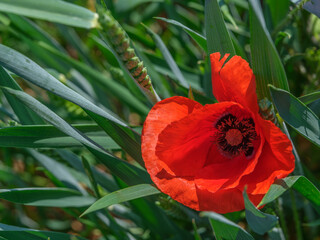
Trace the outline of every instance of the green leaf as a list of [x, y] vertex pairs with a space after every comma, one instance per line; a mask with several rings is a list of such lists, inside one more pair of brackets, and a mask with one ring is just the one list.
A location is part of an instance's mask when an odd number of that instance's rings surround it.
[[135, 109], [142, 114], [147, 115], [150, 109], [142, 103], [133, 95], [129, 92], [127, 88], [118, 83], [117, 82], [94, 69], [81, 62], [75, 60], [65, 54], [64, 54], [50, 46], [44, 43], [40, 43], [40, 47], [41, 46], [48, 51], [61, 59], [65, 61], [76, 69], [84, 75], [89, 77], [87, 79], [91, 81], [92, 85], [99, 83], [107, 89], [107, 91], [125, 103], [129, 106]]
[[77, 236], [63, 233], [47, 231], [43, 231], [32, 229], [13, 226], [0, 223], [0, 236], [2, 236], [12, 240], [12, 239], [35, 240], [49, 240], [47, 239], [56, 240], [85, 240], [87, 239]]
[[88, 115], [96, 121], [102, 129], [104, 129], [113, 140], [124, 150], [142, 166], [144, 166], [144, 162], [142, 158], [141, 151], [141, 140], [139, 135], [135, 132], [126, 128], [113, 123], [109, 121], [105, 121], [105, 119], [97, 114], [96, 114], [92, 112], [86, 111]]
[[250, 10], [250, 27], [251, 37], [250, 41], [252, 60], [252, 67], [256, 78], [257, 88], [258, 100], [265, 98], [271, 99], [270, 93], [268, 89], [268, 84], [272, 84], [277, 87], [287, 90], [289, 90], [287, 79], [283, 65], [272, 40], [266, 26], [259, 1], [257, 0], [249, 0]]
[[174, 25], [180, 27], [189, 34], [192, 39], [206, 52], [207, 52], [207, 42], [205, 37], [198, 33], [188, 27], [177, 21], [170, 19], [168, 19], [160, 17], [155, 17], [155, 19], [158, 19], [163, 21]]
[[[30, 110], [23, 105], [20, 104], [15, 98], [10, 95], [6, 93], [4, 93], [10, 105], [22, 124], [40, 124], [44, 121], [40, 118]], [[4, 68], [3, 69], [0, 65], [0, 86], [5, 87], [9, 87], [16, 90], [22, 90], [20, 87]]]
[[151, 36], [155, 42], [157, 46], [162, 54], [168, 65], [177, 78], [177, 79], [181, 85], [187, 88], [189, 87], [189, 86], [188, 82], [185, 79], [182, 73], [172, 56], [160, 37], [149, 28], [143, 24], [147, 31]]
[[315, 101], [309, 104], [308, 103], [308, 108], [310, 108], [320, 119], [320, 99], [319, 99]]
[[300, 0], [296, 1], [297, 0], [290, 0], [296, 4], [303, 4], [303, 8], [311, 13], [315, 14], [319, 19], [320, 17], [320, 4], [319, 2], [314, 0], [312, 1], [308, 0], [310, 1], [304, 1]]
[[217, 0], [205, 0], [205, 26], [207, 43], [208, 57], [212, 53], [216, 52], [220, 52], [222, 56], [228, 53], [232, 56], [236, 55], [234, 47], [228, 31], [225, 24], [219, 5]]
[[284, 90], [276, 88], [273, 86], [269, 85], [272, 97], [274, 104], [282, 119], [286, 122], [298, 132], [313, 143], [320, 147], [320, 138], [319, 140], [320, 132], [320, 127], [319, 123], [320, 123], [319, 119], [309, 108], [298, 99], [288, 92]]
[[2, 89], [17, 97], [24, 104], [30, 108], [34, 111], [40, 116], [61, 131], [74, 138], [80, 142], [84, 145], [104, 164], [116, 175], [124, 181], [131, 185], [142, 183], [150, 183], [151, 181], [149, 176], [147, 172], [126, 162], [122, 160], [117, 158], [101, 148], [100, 146], [93, 142], [93, 141], [76, 130], [48, 108], [27, 94], [23, 92], [5, 88]]
[[306, 177], [302, 176], [290, 176], [292, 177], [287, 177], [282, 179], [278, 179], [274, 184], [272, 184], [269, 190], [262, 200], [259, 204], [258, 206], [261, 206], [271, 202], [280, 196], [290, 188], [292, 188], [299, 192], [301, 194], [306, 198], [312, 203], [317, 206], [320, 206], [320, 192]]
[[122, 0], [118, 0], [115, 5], [115, 9], [119, 12], [126, 12], [133, 9], [134, 8], [142, 4], [144, 4], [152, 2], [164, 2], [164, 0], [136, 0], [132, 1]]
[[126, 126], [126, 124], [121, 121], [105, 111], [99, 108], [94, 104], [88, 101], [88, 100], [69, 88], [55, 78], [37, 64], [25, 56], [14, 50], [5, 46], [0, 44], [0, 64], [9, 70], [13, 72], [34, 84], [68, 100], [80, 106], [85, 109], [87, 109], [121, 125]]
[[243, 193], [244, 201], [245, 205], [246, 219], [251, 229], [255, 232], [261, 235], [262, 235], [269, 231], [274, 227], [275, 227], [278, 221], [278, 219], [276, 216], [264, 213], [258, 210], [252, 203], [249, 199], [247, 194], [245, 190]]
[[223, 1], [222, 0], [218, 0], [218, 3], [220, 7], [220, 10], [224, 16], [232, 25], [235, 29], [238, 29], [238, 27], [233, 17], [230, 12], [227, 4]]
[[[145, 54], [149, 59], [152, 63], [154, 69], [163, 76], [168, 76], [174, 80], [176, 80], [177, 84], [179, 84], [177, 76], [174, 74], [168, 65], [166, 61], [159, 57], [155, 55], [144, 52]], [[188, 79], [188, 82], [192, 88], [201, 91], [202, 89], [200, 85], [200, 81], [199, 76], [201, 73], [199, 70], [195, 69], [189, 68], [178, 63], [178, 67], [181, 71], [185, 79]], [[167, 79], [166, 82], [161, 84], [168, 84]], [[184, 88], [188, 90], [190, 88]]]
[[93, 173], [90, 165], [87, 159], [83, 156], [82, 157], [82, 163], [86, 173], [89, 179], [93, 189], [95, 193], [95, 196], [99, 198], [100, 198], [100, 192], [99, 192], [97, 183], [95, 177]]
[[216, 52], [220, 52], [222, 58], [226, 54], [230, 54], [230, 57], [237, 55], [232, 41], [228, 31], [222, 14], [217, 0], [205, 0], [205, 26], [207, 45], [207, 63], [209, 67], [207, 67], [205, 75], [203, 87], [205, 92], [207, 96], [213, 97], [212, 94], [212, 86], [210, 70], [211, 66], [209, 59], [210, 54]]
[[58, 180], [65, 186], [80, 191], [83, 195], [87, 195], [87, 193], [77, 180], [74, 177], [70, 172], [66, 166], [51, 158], [34, 150], [30, 149], [26, 150], [29, 152], [32, 157], [36, 160], [43, 166]]
[[[97, 182], [104, 188], [108, 191], [110, 192], [118, 190], [119, 188], [110, 174], [102, 171], [93, 166], [91, 166], [91, 170], [93, 173]], [[61, 157], [65, 162], [71, 165], [71, 167], [77, 171], [85, 174], [85, 170], [79, 157], [74, 153], [68, 150], [58, 149], [60, 150], [55, 150]]]
[[[183, 230], [176, 225], [175, 221], [169, 217], [163, 209], [156, 205], [155, 200], [158, 196], [149, 196], [148, 199], [142, 198], [134, 199], [129, 202], [130, 207], [141, 219], [143, 223], [142, 225], [151, 230], [151, 232], [160, 236], [159, 239], [167, 239], [174, 235], [179, 236], [178, 238], [185, 239], [191, 239], [191, 234]], [[125, 189], [129, 186], [116, 177], [117, 182], [121, 189]]]
[[287, 15], [289, 11], [290, 3], [290, 1], [285, 1], [271, 0], [267, 0], [268, 6], [269, 6], [272, 18], [272, 22], [274, 27], [278, 25]]
[[238, 225], [221, 215], [213, 212], [202, 212], [200, 215], [204, 217], [208, 217], [211, 225], [214, 231], [214, 232], [216, 239], [233, 240], [235, 239], [240, 240], [254, 240], [254, 238], [247, 232]]
[[68, 135], [72, 136], [73, 137], [82, 143], [89, 146], [93, 148], [99, 149], [101, 148], [94, 144], [86, 138], [84, 137], [61, 118], [44, 105], [39, 102], [38, 101], [27, 94], [21, 91], [14, 90], [9, 88], [2, 88], [2, 90], [8, 93], [9, 93], [17, 98], [23, 103], [48, 122], [52, 124], [57, 128]]
[[298, 99], [302, 102], [319, 117], [320, 117], [320, 91], [318, 91], [299, 97]]
[[73, 46], [79, 55], [79, 58], [83, 60], [86, 64], [94, 68], [96, 68], [99, 66], [98, 63], [93, 60], [90, 55], [90, 51], [88, 47], [84, 44], [82, 40], [77, 33], [74, 28], [63, 25], [58, 25], [58, 28], [61, 33], [63, 37], [69, 44]]
[[46, 43], [56, 48], [57, 49], [62, 52], [66, 52], [64, 48], [52, 37], [35, 23], [32, 21], [24, 17], [13, 14], [8, 14], [9, 17], [11, 21], [10, 26], [12, 26], [12, 25], [16, 28], [22, 33], [23, 33], [31, 39], [33, 39], [37, 41], [41, 41]]
[[[16, 147], [39, 148], [57, 148], [78, 147], [82, 147], [83, 145], [73, 138], [59, 131], [55, 127], [48, 125], [29, 125], [27, 126], [17, 126], [4, 128], [0, 129], [0, 147]], [[109, 137], [104, 133], [98, 125], [72, 125], [74, 128], [87, 135], [94, 141], [106, 149], [120, 149], [120, 147]]]
[[44, 1], [32, 0], [0, 0], [0, 11], [2, 11], [39, 19], [55, 22], [77, 27], [88, 28], [92, 28], [97, 26], [98, 14], [94, 13], [89, 10], [74, 4], [69, 3], [64, 1], [56, 0], [48, 0]]
[[[79, 94], [69, 88], [63, 84], [38, 65], [28, 58], [10, 48], [0, 44], [0, 65], [2, 65], [13, 72], [40, 87], [45, 89], [86, 109], [88, 114], [95, 120], [99, 122], [103, 119], [104, 124], [103, 126], [107, 125], [108, 120], [126, 128], [126, 130], [124, 131], [114, 133], [116, 128], [108, 128], [104, 127], [104, 130], [108, 133], [110, 137], [114, 138], [119, 145], [125, 149], [128, 153], [134, 157], [136, 153], [139, 155], [140, 149], [139, 141], [137, 142], [139, 135], [129, 128], [124, 122], [120, 120], [111, 113], [103, 110]], [[137, 101], [132, 95], [127, 101], [134, 105]], [[140, 107], [144, 109], [143, 111], [147, 114], [148, 108], [140, 103]], [[94, 76], [101, 77], [99, 73], [87, 67], [86, 69], [89, 69], [93, 71]], [[122, 141], [118, 141], [120, 135], [124, 136]], [[132, 153], [130, 146], [136, 146]], [[126, 92], [118, 93], [124, 97]], [[136, 160], [141, 163], [141, 158], [137, 157]], [[131, 144], [127, 146], [123, 141]], [[101, 81], [105, 81], [104, 77]], [[113, 89], [116, 89], [115, 84]], [[82, 63], [77, 62], [78, 64]]]
[[91, 205], [95, 200], [95, 198], [88, 196], [83, 196], [80, 192], [65, 188], [17, 188], [13, 189], [0, 189], [0, 198], [15, 203], [33, 206], [54, 207], [85, 207]]
[[319, 99], [320, 99], [320, 91], [317, 91], [315, 92], [301, 96], [300, 98], [299, 96], [299, 100], [305, 104], [306, 105], [307, 105]]
[[97, 201], [88, 208], [81, 216], [83, 216], [94, 211], [100, 210], [101, 209], [106, 208], [112, 205], [139, 198], [155, 194], [159, 194], [161, 192], [154, 187], [148, 184], [139, 184], [141, 185], [137, 185], [130, 187], [125, 188], [108, 194]]
[[117, 59], [114, 55], [114, 54], [110, 48], [103, 40], [92, 34], [88, 36], [95, 42], [97, 46], [104, 55], [105, 59], [109, 62], [108, 63], [114, 67], [119, 68], [120, 66]]

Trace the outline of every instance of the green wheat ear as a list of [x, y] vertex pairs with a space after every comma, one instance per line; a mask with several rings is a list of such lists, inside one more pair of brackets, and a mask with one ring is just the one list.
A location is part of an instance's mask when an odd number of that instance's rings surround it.
[[151, 79], [148, 74], [146, 68], [143, 63], [136, 54], [134, 50], [130, 45], [130, 40], [126, 33], [120, 25], [114, 18], [109, 10], [107, 10], [100, 8], [96, 8], [99, 15], [99, 23], [102, 30], [101, 33], [103, 37], [107, 40], [115, 52], [121, 60], [123, 64], [130, 74], [141, 87], [144, 91], [151, 99], [155, 103], [160, 100], [154, 90], [152, 86]]

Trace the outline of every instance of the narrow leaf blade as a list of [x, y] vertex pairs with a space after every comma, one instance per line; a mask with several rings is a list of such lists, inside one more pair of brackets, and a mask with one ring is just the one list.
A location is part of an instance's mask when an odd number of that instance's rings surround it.
[[41, 19], [45, 20], [64, 24], [77, 27], [88, 28], [97, 27], [97, 20], [98, 16], [94, 13], [89, 10], [79, 6], [64, 1], [56, 0], [48, 0], [44, 1], [32, 0], [0, 0], [0, 11], [8, 12], [29, 17]]
[[73, 128], [61, 118], [53, 112], [48, 108], [27, 94], [21, 91], [14, 90], [7, 88], [3, 88], [4, 90], [17, 97], [20, 101], [38, 114], [47, 121], [53, 125], [58, 129], [68, 135], [71, 136], [80, 142], [85, 146], [104, 164], [116, 175], [120, 177], [124, 181], [130, 185], [142, 183], [147, 183], [151, 182], [150, 178], [147, 172], [126, 162], [122, 160], [117, 158], [111, 154], [104, 150], [100, 146], [84, 135]]
[[188, 88], [189, 85], [185, 79], [181, 71], [177, 65], [175, 61], [167, 48], [160, 37], [149, 28], [147, 26], [143, 25], [154, 40], [157, 46], [161, 52], [168, 65], [177, 78], [180, 84], [186, 88]]
[[236, 55], [234, 47], [228, 31], [225, 24], [219, 5], [217, 0], [205, 0], [205, 24], [207, 44], [208, 55], [214, 52], [220, 52], [222, 56], [228, 53], [232, 56]]
[[271, 94], [274, 104], [283, 120], [286, 122], [298, 132], [313, 143], [320, 147], [320, 138], [319, 140], [320, 132], [320, 124], [319, 126], [320, 121], [318, 117], [305, 105], [298, 99], [288, 92], [270, 85]]
[[170, 19], [168, 19], [160, 17], [155, 17], [155, 18], [163, 21], [174, 25], [180, 27], [186, 31], [195, 42], [206, 52], [207, 52], [207, 45], [206, 38], [200, 34], [196, 32], [188, 27], [177, 21]]
[[142, 184], [134, 186], [125, 188], [111, 193], [103, 197], [97, 201], [86, 210], [81, 216], [88, 214], [88, 213], [102, 209], [112, 205], [139, 198], [151, 195], [161, 193], [156, 188], [148, 184]]
[[203, 216], [208, 217], [217, 239], [234, 240], [234, 239], [245, 240], [253, 240], [254, 238], [247, 232], [238, 225], [221, 215], [213, 212], [204, 212], [200, 214]]
[[17, 188], [13, 189], [0, 189], [0, 198], [9, 201], [20, 204], [33, 206], [54, 207], [85, 207], [91, 204], [95, 201], [95, 198], [88, 196], [84, 196], [79, 192], [70, 189], [64, 188]]
[[268, 84], [272, 84], [282, 89], [289, 90], [286, 74], [282, 63], [272, 40], [266, 26], [259, 1], [257, 0], [249, 0], [250, 10], [250, 21], [251, 43], [250, 43], [252, 58], [252, 67], [256, 78], [258, 99], [269, 98], [271, 97], [268, 88]]
[[[83, 145], [73, 138], [59, 131], [55, 127], [48, 125], [26, 125], [24, 126], [18, 126], [3, 128], [0, 129], [0, 147], [12, 147], [35, 148], [57, 148], [78, 147], [82, 147]], [[90, 138], [106, 149], [120, 149], [120, 147], [109, 137], [104, 133], [98, 125], [73, 125], [74, 128], [91, 137]]]
[[[39, 124], [44, 123], [43, 120], [23, 105], [19, 104], [15, 98], [5, 93], [5, 95], [10, 105], [22, 124]], [[21, 89], [17, 83], [15, 81], [4, 68], [0, 66], [0, 86], [5, 87], [9, 87], [21, 91]]]
[[9, 239], [14, 239], [35, 240], [47, 240], [51, 238], [53, 240], [68, 240], [72, 239], [77, 240], [86, 240], [85, 238], [73, 235], [63, 233], [48, 231], [44, 231], [27, 228], [24, 228], [0, 223], [0, 235]]
[[289, 189], [293, 188], [296, 190], [316, 206], [320, 206], [320, 192], [306, 177], [302, 176], [290, 176], [292, 177], [288, 177], [281, 179], [278, 180], [272, 185], [267, 193], [259, 204], [259, 206], [261, 206], [271, 202], [280, 196]]
[[261, 235], [262, 235], [269, 231], [274, 227], [275, 227], [278, 221], [278, 219], [276, 216], [264, 213], [258, 210], [252, 203], [249, 199], [247, 194], [244, 190], [243, 194], [245, 206], [246, 218], [249, 225], [253, 231]]

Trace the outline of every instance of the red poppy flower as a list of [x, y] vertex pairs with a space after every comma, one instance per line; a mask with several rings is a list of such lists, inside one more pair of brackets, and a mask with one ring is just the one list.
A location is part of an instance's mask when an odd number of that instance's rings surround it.
[[211, 104], [203, 106], [199, 103], [184, 97], [173, 97], [160, 101], [152, 108], [145, 121], [142, 134], [142, 155], [147, 169], [152, 179], [159, 189], [181, 203], [196, 210], [210, 210], [219, 213], [227, 213], [244, 209], [244, 203], [242, 193], [246, 185], [249, 199], [257, 206], [275, 179], [283, 178], [294, 170], [294, 160], [291, 143], [285, 134], [271, 122], [260, 118], [257, 100], [255, 77], [247, 62], [238, 56], [234, 56], [226, 64], [225, 62], [229, 55], [225, 55], [220, 61], [220, 53], [214, 53], [210, 56], [212, 71], [213, 94], [220, 103]]

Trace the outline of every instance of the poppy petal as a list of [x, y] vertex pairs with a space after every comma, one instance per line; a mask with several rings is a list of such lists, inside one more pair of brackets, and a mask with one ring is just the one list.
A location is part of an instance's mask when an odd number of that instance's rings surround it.
[[[262, 139], [257, 149], [254, 157], [250, 159], [247, 159], [243, 156], [232, 158], [228, 162], [216, 163], [209, 165], [201, 169], [196, 176], [195, 180], [196, 186], [201, 186], [206, 188], [210, 192], [214, 193], [222, 188], [225, 189], [229, 189], [237, 187], [242, 177], [246, 176], [254, 171], [259, 159], [261, 153], [264, 140]], [[215, 158], [219, 157], [218, 149], [215, 153]]]
[[207, 160], [207, 157], [210, 149], [213, 144], [214, 122], [217, 121], [217, 116], [220, 117], [225, 112], [227, 108], [238, 104], [230, 102], [220, 103], [207, 105], [193, 113], [178, 121], [173, 122], [164, 129], [159, 136], [156, 148], [156, 154], [159, 159], [165, 163], [176, 176], [194, 176], [200, 170]]
[[196, 189], [195, 184], [193, 180], [193, 178], [187, 178], [177, 177], [167, 173], [164, 169], [155, 176], [157, 180], [155, 182], [160, 190], [164, 193], [168, 194], [171, 198], [195, 210], [199, 210], [199, 202], [198, 197], [196, 193]]
[[184, 117], [191, 113], [195, 110], [202, 107], [202, 105], [195, 101], [182, 97], [172, 97], [161, 101], [154, 105], [154, 106], [150, 111], [144, 123], [142, 134], [142, 155], [146, 165], [148, 171], [151, 177], [156, 175], [157, 173], [161, 171], [164, 166], [157, 160], [157, 156], [155, 155], [155, 151], [159, 134], [170, 124], [175, 121], [179, 120]]
[[146, 167], [154, 183], [158, 186], [161, 191], [170, 195], [174, 199], [185, 204], [194, 209], [198, 209], [198, 200], [196, 194], [195, 187], [192, 179], [186, 179], [174, 176], [168, 167], [163, 162], [159, 160], [155, 153], [158, 137], [161, 132], [171, 123], [185, 117], [189, 114], [204, 106], [195, 101], [182, 97], [172, 97], [158, 102], [150, 111], [145, 121], [142, 133], [142, 156], [145, 162]]
[[[222, 189], [214, 193], [210, 192], [205, 188], [200, 188], [196, 185], [196, 189], [199, 201], [199, 209], [202, 211], [213, 211], [217, 213], [223, 214], [243, 210], [244, 208], [244, 202], [243, 198], [242, 191], [236, 188], [230, 189]], [[254, 195], [248, 194], [250, 201], [256, 206], [262, 199], [264, 195]]]
[[255, 194], [266, 194], [274, 180], [285, 177], [289, 174], [294, 170], [295, 163], [295, 159], [292, 150], [292, 146], [290, 141], [286, 135], [277, 127], [270, 121], [264, 120], [260, 118], [260, 124], [266, 141], [263, 148], [262, 153], [260, 157], [257, 165], [253, 173], [247, 176], [243, 177], [240, 184], [244, 185], [248, 185], [248, 193]]
[[248, 63], [243, 59], [239, 56], [232, 57], [229, 61], [225, 63], [226, 60], [229, 55], [227, 53], [220, 61], [221, 53], [214, 53], [210, 55], [212, 74], [212, 83], [213, 93], [216, 98], [219, 102], [226, 101], [233, 101], [239, 103], [244, 106], [250, 109], [253, 113], [257, 113], [259, 108], [258, 107], [256, 91], [256, 87], [255, 78], [251, 69]]

